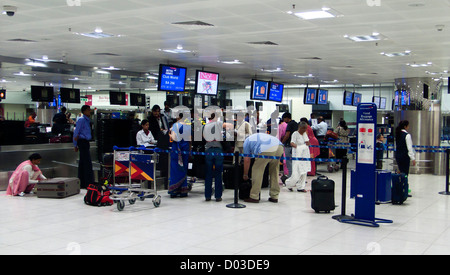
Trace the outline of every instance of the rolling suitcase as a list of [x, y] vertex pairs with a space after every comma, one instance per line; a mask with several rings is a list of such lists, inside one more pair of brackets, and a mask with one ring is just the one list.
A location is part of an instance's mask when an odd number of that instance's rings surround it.
[[80, 193], [80, 180], [77, 178], [56, 178], [52, 179], [49, 179], [41, 181], [37, 184], [37, 198], [65, 198], [71, 196], [76, 195]]
[[407, 200], [408, 196], [409, 185], [408, 182], [408, 178], [406, 174], [392, 174], [392, 204], [396, 205], [400, 205], [404, 203]]
[[312, 209], [314, 209], [316, 213], [322, 212], [329, 213], [335, 209], [335, 182], [326, 177], [322, 176], [312, 181], [311, 199], [311, 205]]

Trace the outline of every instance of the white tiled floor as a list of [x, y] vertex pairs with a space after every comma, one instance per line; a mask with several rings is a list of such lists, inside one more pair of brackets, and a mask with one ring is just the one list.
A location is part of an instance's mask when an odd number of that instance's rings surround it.
[[[394, 224], [382, 224], [380, 228], [373, 228], [336, 222], [330, 217], [341, 213], [340, 206], [331, 214], [316, 214], [310, 207], [310, 194], [282, 191], [278, 205], [268, 202], [268, 189], [262, 191], [262, 202], [258, 204], [247, 204], [246, 209], [230, 209], [225, 206], [233, 202], [234, 190], [225, 190], [222, 202], [204, 201], [202, 184], [196, 184], [188, 198], [170, 199], [165, 191], [161, 191], [162, 205], [156, 209], [150, 200], [126, 206], [124, 212], [119, 212], [115, 206], [102, 208], [86, 206], [83, 202], [84, 191], [79, 195], [61, 200], [42, 199], [32, 196], [22, 198], [5, 196], [4, 192], [0, 193], [1, 224], [0, 229], [0, 254], [57, 254], [61, 255], [76, 254], [151, 254], [174, 255], [237, 255], [348, 254], [450, 254], [450, 197], [437, 194], [445, 189], [445, 176], [411, 175], [410, 182], [413, 196], [402, 206], [384, 204], [376, 207], [377, 218], [392, 219]], [[341, 172], [327, 175], [337, 182], [336, 203], [341, 206]], [[354, 201], [347, 198], [347, 214], [354, 214]], [[308, 190], [312, 178], [308, 178]]]

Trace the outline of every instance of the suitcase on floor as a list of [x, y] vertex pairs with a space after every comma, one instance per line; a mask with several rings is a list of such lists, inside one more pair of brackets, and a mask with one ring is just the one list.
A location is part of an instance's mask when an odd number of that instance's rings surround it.
[[37, 184], [37, 198], [65, 198], [71, 196], [76, 195], [80, 193], [80, 180], [77, 178], [52, 178], [54, 179], [49, 179], [41, 181]]
[[312, 181], [311, 199], [311, 206], [313, 210], [317, 213], [322, 212], [329, 213], [335, 209], [335, 182], [325, 177], [322, 176]]
[[408, 178], [406, 174], [392, 174], [392, 204], [396, 205], [400, 205], [404, 203], [407, 200], [408, 196], [409, 185], [408, 182]]

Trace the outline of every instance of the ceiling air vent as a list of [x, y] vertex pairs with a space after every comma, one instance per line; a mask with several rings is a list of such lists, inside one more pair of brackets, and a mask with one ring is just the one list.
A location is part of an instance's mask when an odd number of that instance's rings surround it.
[[34, 40], [22, 39], [18, 38], [16, 39], [10, 39], [6, 41], [13, 42], [20, 42], [31, 43], [38, 42]]
[[92, 55], [101, 56], [119, 56], [121, 55], [110, 53], [95, 53]]
[[176, 25], [183, 28], [191, 30], [202, 29], [214, 27], [216, 27], [212, 24], [211, 24], [201, 21], [187, 21], [183, 22], [176, 22], [171, 24]]
[[271, 41], [261, 41], [257, 42], [247, 42], [247, 44], [255, 45], [270, 46], [278, 46], [278, 44]]
[[316, 57], [302, 57], [298, 59], [302, 60], [322, 60], [322, 58]]

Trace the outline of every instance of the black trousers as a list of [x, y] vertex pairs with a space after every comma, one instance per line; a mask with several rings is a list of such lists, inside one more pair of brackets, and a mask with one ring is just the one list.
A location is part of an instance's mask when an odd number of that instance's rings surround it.
[[400, 157], [401, 158], [396, 158], [397, 164], [399, 169], [401, 173], [408, 175], [409, 175], [410, 165], [411, 160], [410, 159], [409, 157], [404, 158]]
[[89, 185], [90, 184], [94, 184], [94, 176], [92, 162], [90, 152], [90, 146], [89, 141], [83, 139], [79, 139], [77, 143], [78, 144], [79, 154], [78, 177], [80, 180], [80, 187], [86, 189]]

